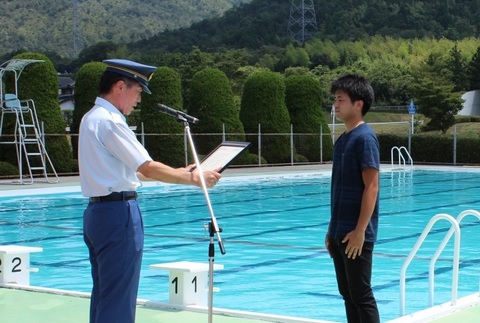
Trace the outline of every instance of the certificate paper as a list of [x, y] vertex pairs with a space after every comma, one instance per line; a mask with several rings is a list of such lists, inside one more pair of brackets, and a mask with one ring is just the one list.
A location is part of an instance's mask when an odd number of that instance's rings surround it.
[[201, 167], [203, 171], [208, 171], [220, 168], [220, 172], [226, 169], [231, 162], [251, 144], [248, 142], [241, 142], [225, 141], [218, 146], [204, 158], [201, 162]]

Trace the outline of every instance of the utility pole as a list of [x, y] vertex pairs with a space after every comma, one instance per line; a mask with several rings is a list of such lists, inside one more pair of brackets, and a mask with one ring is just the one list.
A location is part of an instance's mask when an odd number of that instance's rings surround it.
[[74, 58], [77, 58], [79, 54], [83, 49], [83, 41], [81, 32], [80, 27], [80, 18], [79, 1], [81, 0], [73, 0], [73, 8], [72, 12], [73, 20], [73, 32], [72, 36], [73, 44], [72, 49], [73, 47], [73, 53], [72, 53]]
[[317, 31], [317, 25], [315, 12], [314, 7], [313, 0], [292, 0], [291, 2], [290, 15], [288, 25], [288, 34], [296, 40], [304, 44], [307, 40], [312, 39]]

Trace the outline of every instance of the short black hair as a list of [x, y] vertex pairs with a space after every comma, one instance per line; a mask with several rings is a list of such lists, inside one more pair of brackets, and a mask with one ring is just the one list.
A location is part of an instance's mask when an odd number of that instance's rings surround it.
[[129, 89], [130, 87], [134, 85], [132, 84], [139, 83], [126, 77], [120, 74], [109, 71], [105, 71], [102, 75], [99, 84], [99, 94], [102, 95], [108, 94], [112, 89], [115, 84], [119, 81], [124, 81]]
[[354, 74], [346, 74], [341, 76], [332, 82], [331, 87], [331, 93], [334, 94], [338, 90], [345, 91], [353, 102], [361, 100], [363, 101], [362, 115], [364, 116], [370, 109], [373, 103], [374, 99], [374, 92], [372, 87], [368, 81], [362, 76]]

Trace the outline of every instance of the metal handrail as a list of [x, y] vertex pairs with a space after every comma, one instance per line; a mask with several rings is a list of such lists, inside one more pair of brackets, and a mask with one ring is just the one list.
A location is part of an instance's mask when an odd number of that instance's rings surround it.
[[[460, 229], [458, 220], [448, 214], [440, 213], [431, 218], [409, 254], [402, 267], [400, 275], [400, 305], [399, 316], [405, 316], [405, 278], [407, 269], [428, 234], [430, 233], [431, 229], [436, 222], [443, 219], [448, 221], [451, 223], [451, 227], [448, 233], [447, 232], [448, 239], [444, 238], [435, 255], [435, 261], [431, 260], [430, 265], [429, 277], [430, 285], [432, 285], [433, 281], [431, 278], [433, 275], [433, 268], [436, 260], [438, 259], [438, 255], [442, 252], [447, 242], [453, 233], [455, 233], [452, 278], [452, 292], [451, 301], [452, 305], [456, 305], [458, 285], [459, 256], [460, 242]], [[430, 286], [430, 293], [433, 294], [433, 287]], [[433, 296], [431, 296], [431, 300], [433, 300]], [[452, 232], [449, 236], [450, 230]], [[461, 220], [465, 216], [462, 216]]]
[[413, 160], [407, 149], [403, 146], [399, 147], [395, 146], [391, 148], [391, 167], [393, 170], [394, 166], [394, 151], [398, 151], [398, 164], [400, 168], [403, 164], [404, 169], [406, 166], [406, 161], [402, 151], [404, 151], [409, 161], [411, 169], [413, 168]]
[[[434, 300], [434, 269], [435, 263], [438, 259], [441, 253], [455, 231], [455, 228], [452, 226], [447, 233], [438, 248], [436, 252], [432, 258], [430, 262], [429, 273], [429, 307], [433, 306]], [[457, 215], [456, 221], [460, 227], [460, 225], [462, 220], [468, 215], [472, 215], [476, 217], [480, 220], [480, 212], [473, 210], [466, 210]], [[479, 288], [480, 290], [480, 285]]]

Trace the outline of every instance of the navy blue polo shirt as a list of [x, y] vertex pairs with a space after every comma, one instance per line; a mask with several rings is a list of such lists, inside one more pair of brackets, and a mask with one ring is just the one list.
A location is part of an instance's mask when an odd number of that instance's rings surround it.
[[[368, 124], [364, 123], [355, 128], [349, 132], [343, 133], [337, 140], [334, 146], [334, 151], [331, 186], [331, 219], [328, 232], [328, 237], [341, 240], [350, 232], [355, 229], [359, 217], [364, 186], [362, 176], [362, 170], [366, 168], [380, 169], [379, 145], [378, 140], [374, 132]], [[376, 241], [378, 226], [379, 200], [377, 194], [377, 199], [374, 211], [365, 233], [365, 241], [372, 242]]]

